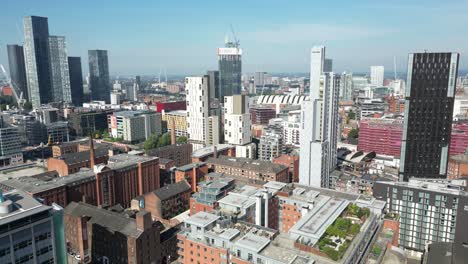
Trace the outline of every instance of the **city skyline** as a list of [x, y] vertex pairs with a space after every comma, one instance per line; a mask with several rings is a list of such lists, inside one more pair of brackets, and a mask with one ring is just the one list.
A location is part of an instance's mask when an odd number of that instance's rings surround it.
[[[7, 66], [6, 44], [24, 44], [21, 22], [24, 16], [35, 15], [48, 17], [51, 35], [66, 35], [69, 56], [87, 57], [87, 49], [109, 49], [110, 75], [158, 74], [161, 67], [167, 69], [168, 74], [197, 75], [217, 68], [217, 58], [216, 49], [224, 46], [225, 35], [232, 35], [230, 28], [232, 24], [243, 50], [243, 72], [261, 71], [274, 72], [308, 72], [308, 55], [312, 45], [325, 45], [334, 51], [329, 55], [334, 59], [334, 71], [370, 72], [370, 65], [382, 65], [393, 72], [393, 57], [397, 56], [397, 72], [405, 72], [408, 53], [425, 51], [436, 52], [453, 51], [463, 54], [468, 44], [468, 38], [459, 34], [466, 21], [465, 15], [468, 5], [459, 1], [448, 6], [434, 1], [425, 1], [423, 6], [413, 3], [371, 3], [367, 1], [356, 3], [340, 3], [340, 9], [316, 3], [312, 4], [298, 1], [284, 6], [276, 2], [242, 3], [235, 5], [215, 4], [208, 2], [194, 4], [166, 3], [162, 5], [146, 2], [134, 7], [124, 3], [115, 3], [111, 6], [101, 3], [93, 4], [95, 12], [82, 3], [5, 3], [7, 9], [0, 32], [2, 39], [0, 43], [0, 62]], [[437, 10], [440, 15], [424, 16], [424, 10]], [[460, 70], [466, 70], [466, 59], [461, 59]], [[357, 12], [362, 12], [363, 16], [349, 16]], [[83, 72], [88, 72], [85, 59]], [[65, 5], [73, 13], [64, 12]], [[451, 17], [444, 16], [449, 12]]]

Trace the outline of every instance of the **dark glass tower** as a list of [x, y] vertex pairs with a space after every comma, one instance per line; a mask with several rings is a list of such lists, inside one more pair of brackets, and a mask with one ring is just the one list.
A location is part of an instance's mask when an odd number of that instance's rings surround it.
[[26, 71], [23, 46], [15, 45], [7, 45], [7, 50], [9, 63], [10, 75], [13, 84], [17, 90], [19, 96], [21, 91], [23, 94], [23, 99], [28, 100], [28, 93], [27, 86]]
[[218, 65], [219, 69], [220, 89], [220, 101], [223, 102], [223, 97], [241, 93], [241, 89], [242, 61], [241, 62], [242, 51], [237, 44], [231, 42], [227, 42], [225, 48], [218, 48]]
[[220, 94], [221, 94], [219, 82], [219, 71], [208, 71], [207, 74], [209, 77], [210, 82], [209, 85], [210, 89], [209, 87], [210, 98], [214, 98], [218, 99], [218, 102], [221, 103], [223, 102], [221, 97]]
[[83, 79], [81, 62], [81, 58], [79, 57], [68, 57], [68, 61], [70, 81], [70, 86], [72, 98], [72, 103], [76, 106], [82, 106], [84, 100], [83, 83]]
[[409, 55], [408, 66], [407, 86], [405, 98], [405, 116], [400, 161], [400, 179], [406, 181], [411, 177], [422, 178], [446, 178], [448, 155], [450, 140], [455, 90], [458, 69], [459, 53], [416, 53]]
[[89, 68], [89, 74], [90, 72], [89, 81], [89, 87], [91, 91], [91, 96], [92, 100], [105, 101], [106, 103], [110, 103], [110, 90], [109, 70], [107, 50], [88, 50]]
[[49, 41], [48, 18], [45, 17], [29, 16], [23, 18], [24, 30], [24, 36], [25, 40], [24, 47], [24, 51], [26, 70], [28, 93], [28, 97], [34, 108], [40, 107], [41, 104], [52, 102], [52, 87], [50, 63], [49, 48]]

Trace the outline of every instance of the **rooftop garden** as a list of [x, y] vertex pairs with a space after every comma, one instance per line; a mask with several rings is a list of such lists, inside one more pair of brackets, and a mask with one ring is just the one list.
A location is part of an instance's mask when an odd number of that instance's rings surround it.
[[340, 217], [338, 217], [334, 223], [328, 227], [323, 237], [319, 240], [318, 245], [320, 251], [324, 253], [333, 260], [336, 261], [340, 260], [343, 256], [351, 243], [352, 239], [360, 232], [361, 225], [370, 214], [370, 210], [367, 208], [361, 208], [354, 204], [350, 204], [344, 214]]

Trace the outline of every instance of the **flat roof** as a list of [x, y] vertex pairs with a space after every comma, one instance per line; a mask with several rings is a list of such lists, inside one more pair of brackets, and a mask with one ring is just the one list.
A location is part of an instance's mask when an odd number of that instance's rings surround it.
[[4, 205], [11, 204], [11, 210], [8, 214], [4, 215], [0, 215], [0, 226], [4, 225], [22, 218], [30, 216], [41, 212], [50, 210], [53, 207], [47, 206], [42, 204], [32, 197], [24, 192], [19, 190], [13, 190], [3, 194], [5, 199]]
[[198, 168], [207, 164], [204, 162], [194, 162], [196, 163], [192, 163], [178, 167], [177, 166], [176, 170], [181, 171], [189, 171], [193, 169], [194, 168]]
[[387, 185], [403, 187], [416, 189], [424, 191], [433, 192], [446, 193], [456, 195], [464, 196], [468, 196], [467, 192], [462, 189], [465, 187], [454, 184], [451, 184], [451, 181], [442, 179], [420, 179], [410, 178], [408, 182], [379, 181], [378, 183]]
[[77, 172], [63, 177], [59, 177], [46, 180], [32, 176], [26, 176], [18, 178], [12, 179], [7, 180], [0, 183], [2, 185], [8, 186], [9, 188], [22, 190], [22, 191], [33, 194], [38, 193], [55, 188], [67, 185], [72, 185], [78, 182], [91, 180], [95, 179], [95, 175], [93, 171], [88, 168], [82, 168]]
[[216, 216], [216, 215], [201, 211], [185, 220], [184, 222], [193, 225], [203, 227], [205, 227], [217, 221], [220, 217], [221, 216]]
[[210, 157], [206, 162], [210, 164], [226, 166], [237, 168], [241, 168], [245, 170], [255, 171], [259, 171], [265, 173], [275, 173], [275, 174], [287, 169], [289, 168], [283, 165], [277, 164], [267, 161], [258, 160], [254, 160], [246, 158], [236, 158], [225, 156], [221, 156], [217, 158]]
[[[197, 158], [201, 158], [210, 155], [212, 155], [214, 151], [214, 146], [210, 146], [196, 150], [192, 152], [192, 157]], [[223, 151], [234, 147], [233, 145], [227, 144], [218, 144], [217, 146], [216, 144], [217, 151]]]
[[252, 233], [248, 233], [245, 235], [237, 241], [235, 243], [236, 246], [244, 248], [252, 251], [258, 253], [270, 244], [271, 240], [265, 237], [256, 235]]
[[334, 197], [333, 198], [325, 199], [320, 202], [308, 213], [303, 217], [291, 228], [290, 233], [299, 236], [309, 239], [311, 243], [315, 245], [325, 232], [328, 227], [336, 220], [347, 207], [350, 201]]
[[248, 197], [241, 194], [230, 192], [229, 194], [217, 202], [221, 205], [221, 204], [225, 204], [230, 206], [244, 208], [248, 208], [255, 204], [257, 202], [252, 198]]
[[287, 187], [287, 183], [280, 182], [274, 181], [271, 181], [267, 182], [267, 183], [263, 185], [263, 187], [276, 190], [280, 190], [284, 188], [286, 185]]

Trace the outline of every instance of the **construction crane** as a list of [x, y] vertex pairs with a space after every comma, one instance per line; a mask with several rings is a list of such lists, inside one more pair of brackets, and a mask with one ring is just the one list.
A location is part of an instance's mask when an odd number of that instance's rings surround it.
[[18, 96], [17, 86], [6, 71], [3, 65], [1, 63], [0, 66], [1, 70], [7, 81], [7, 83], [11, 88], [15, 99], [17, 103], [18, 108], [21, 112], [23, 110], [23, 106], [25, 102], [25, 99], [23, 99], [23, 93], [24, 92], [20, 91], [20, 95]]
[[240, 45], [240, 41], [237, 37], [236, 35], [233, 27], [231, 23], [231, 31], [233, 36], [234, 42], [235, 47], [238, 48]]

